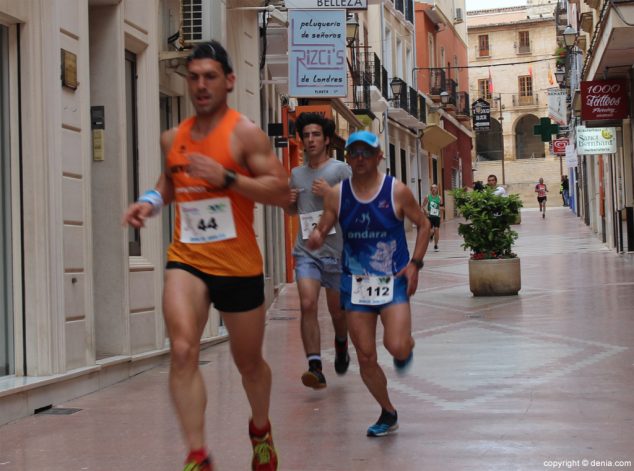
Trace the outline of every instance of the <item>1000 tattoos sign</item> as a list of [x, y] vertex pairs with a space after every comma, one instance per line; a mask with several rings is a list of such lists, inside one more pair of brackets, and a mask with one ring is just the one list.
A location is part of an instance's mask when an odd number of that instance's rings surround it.
[[589, 81], [581, 82], [581, 95], [582, 105], [581, 114], [582, 120], [618, 120], [627, 118], [629, 114], [628, 104], [627, 85], [626, 80], [600, 80], [598, 81]]
[[290, 10], [289, 15], [289, 94], [294, 97], [343, 97], [347, 95], [346, 55], [345, 29], [346, 25], [346, 10]]

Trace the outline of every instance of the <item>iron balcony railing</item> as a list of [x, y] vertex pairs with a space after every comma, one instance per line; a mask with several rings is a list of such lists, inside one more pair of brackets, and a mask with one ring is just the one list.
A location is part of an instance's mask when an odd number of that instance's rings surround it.
[[416, 90], [408, 85], [404, 85], [400, 94], [397, 99], [391, 99], [391, 106], [402, 109], [422, 123], [426, 123], [426, 106], [424, 97]]
[[527, 54], [531, 53], [532, 49], [532, 39], [531, 41], [530, 39], [528, 44], [521, 44], [515, 43], [514, 46], [515, 49], [517, 54]]
[[492, 53], [492, 44], [491, 46], [490, 42], [486, 48], [478, 46], [477, 43], [474, 47], [475, 53], [476, 58], [482, 58], [491, 57]]
[[470, 116], [470, 107], [469, 94], [466, 92], [458, 92], [456, 95], [456, 114], [464, 116]]
[[440, 93], [446, 89], [445, 77], [445, 73], [444, 69], [434, 68], [430, 70], [430, 95], [440, 95]]
[[512, 102], [513, 106], [531, 106], [538, 105], [539, 103], [538, 95], [512, 95]]
[[453, 79], [447, 79], [446, 81], [446, 85], [447, 87], [445, 91], [449, 94], [449, 97], [448, 104], [455, 106], [456, 106], [457, 102], [457, 95], [456, 97], [458, 85]]

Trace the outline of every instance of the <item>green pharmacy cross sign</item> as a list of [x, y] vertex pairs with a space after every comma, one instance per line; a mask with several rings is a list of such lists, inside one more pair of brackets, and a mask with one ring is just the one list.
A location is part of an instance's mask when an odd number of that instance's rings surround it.
[[541, 135], [541, 142], [551, 142], [551, 138], [552, 134], [557, 134], [559, 131], [559, 125], [551, 123], [550, 118], [546, 117], [544, 118], [540, 118], [540, 124], [535, 126], [534, 127], [534, 135]]

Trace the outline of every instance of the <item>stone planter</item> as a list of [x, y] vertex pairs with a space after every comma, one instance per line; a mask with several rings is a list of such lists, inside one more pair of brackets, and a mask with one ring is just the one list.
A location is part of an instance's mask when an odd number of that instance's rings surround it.
[[514, 258], [512, 259], [469, 260], [469, 279], [470, 289], [474, 296], [498, 296], [517, 295], [521, 287], [521, 281], [520, 258]]

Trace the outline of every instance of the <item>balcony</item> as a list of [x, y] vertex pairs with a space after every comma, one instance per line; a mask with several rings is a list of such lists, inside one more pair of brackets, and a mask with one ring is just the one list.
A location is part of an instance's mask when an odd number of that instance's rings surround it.
[[512, 102], [513, 106], [538, 106], [539, 102], [538, 95], [512, 95]]
[[457, 92], [456, 97], [456, 115], [459, 120], [470, 120], [470, 103], [469, 94], [466, 92]]
[[447, 87], [445, 91], [449, 94], [449, 96], [447, 104], [450, 109], [456, 107], [457, 101], [457, 92], [458, 84], [452, 79], [446, 79], [446, 87]]
[[444, 69], [437, 68], [429, 70], [430, 76], [430, 85], [429, 87], [430, 91], [430, 95], [435, 96], [439, 96], [441, 92], [446, 90], [445, 72]]
[[390, 117], [404, 126], [413, 129], [421, 129], [425, 128], [426, 116], [425, 99], [414, 89], [404, 84], [401, 93], [398, 98], [390, 101], [390, 105], [388, 112]]
[[514, 50], [515, 48], [517, 54], [519, 55], [526, 54], [530, 54], [532, 50], [532, 40], [527, 44], [520, 44], [514, 43]]
[[490, 45], [486, 48], [482, 48], [478, 45], [474, 45], [475, 57], [478, 58], [487, 58], [491, 57], [492, 53], [492, 46], [489, 44]]

